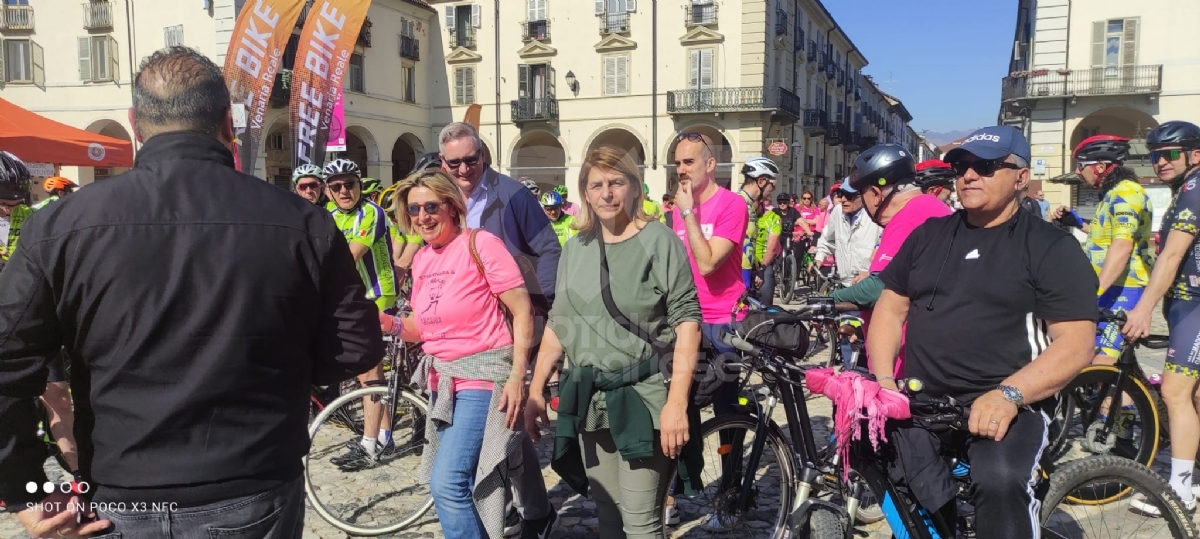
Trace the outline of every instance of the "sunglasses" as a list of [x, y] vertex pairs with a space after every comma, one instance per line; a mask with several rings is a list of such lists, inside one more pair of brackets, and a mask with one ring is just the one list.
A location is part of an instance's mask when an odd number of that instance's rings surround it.
[[343, 182], [331, 183], [327, 185], [328, 189], [332, 192], [336, 193], [340, 192], [344, 189], [352, 190], [359, 185], [359, 182], [355, 180], [348, 180]]
[[1098, 163], [1093, 161], [1091, 162], [1081, 162], [1077, 163], [1075, 168], [1076, 172], [1080, 172], [1087, 167]]
[[474, 153], [476, 154], [460, 159], [448, 160], [442, 157], [442, 161], [446, 167], [452, 170], [457, 169], [464, 164], [469, 168], [477, 165], [482, 157], [482, 151]]
[[836, 191], [835, 195], [846, 200], [851, 201], [855, 200], [859, 197], [859, 193], [855, 192], [856, 193], [847, 193], [849, 192], [838, 190], [840, 191]]
[[296, 191], [307, 191], [319, 189], [321, 185], [319, 182], [310, 182], [308, 183], [301, 183], [296, 185]]
[[808, 196], [805, 196], [800, 200], [805, 201], [809, 201], [813, 200], [813, 198]]
[[693, 142], [699, 142], [705, 145], [711, 155], [715, 158], [715, 153], [704, 138], [703, 134], [697, 133], [680, 133], [676, 138], [676, 143], [686, 140]]
[[409, 204], [406, 209], [408, 216], [415, 217], [419, 215], [421, 209], [424, 209], [425, 213], [429, 215], [435, 215], [439, 213], [441, 208], [445, 203], [433, 202], [428, 202], [423, 204]]
[[968, 170], [973, 170], [979, 177], [989, 177], [995, 174], [1000, 168], [1016, 170], [1022, 168], [1015, 164], [1006, 162], [1002, 160], [979, 160], [974, 162], [958, 161], [951, 165], [957, 176], [961, 177], [965, 175]]
[[1185, 154], [1185, 150], [1181, 149], [1170, 149], [1166, 150], [1155, 150], [1149, 152], [1149, 159], [1151, 164], [1157, 163], [1160, 159], [1164, 159], [1169, 162], [1175, 161], [1181, 158]]

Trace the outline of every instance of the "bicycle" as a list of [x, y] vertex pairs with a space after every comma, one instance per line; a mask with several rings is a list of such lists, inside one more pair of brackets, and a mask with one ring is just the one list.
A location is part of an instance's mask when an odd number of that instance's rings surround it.
[[[429, 406], [425, 398], [410, 388], [410, 375], [421, 355], [420, 344], [403, 342], [387, 335], [388, 352], [385, 358], [385, 380], [344, 394], [322, 408], [310, 425], [309, 431], [312, 447], [305, 459], [305, 485], [309, 502], [319, 515], [336, 527], [350, 534], [372, 536], [397, 532], [421, 518], [434, 505], [427, 486], [411, 475], [419, 468], [425, 437], [425, 419]], [[328, 462], [328, 458], [357, 442], [362, 432], [362, 401], [365, 397], [383, 404], [385, 413], [390, 417], [395, 450], [387, 454], [381, 451], [361, 476]], [[373, 484], [386, 483], [391, 487], [387, 493], [370, 494], [374, 489], [356, 489], [346, 486], [357, 478]], [[324, 481], [325, 475], [335, 475], [336, 480]]]
[[795, 251], [796, 244], [790, 237], [785, 235], [781, 239], [783, 243], [782, 254], [774, 260], [776, 280], [777, 294], [782, 304], [789, 304], [795, 299], [799, 269], [799, 264], [796, 258]]
[[[1094, 498], [1116, 501], [1135, 489], [1141, 492], [1149, 504], [1157, 508], [1164, 517], [1153, 533], [1145, 534], [1139, 529], [1126, 530], [1123, 525], [1112, 537], [1167, 537], [1161, 533], [1165, 527], [1171, 538], [1194, 538], [1197, 532], [1191, 517], [1166, 481], [1145, 466], [1128, 459], [1112, 456], [1097, 456], [1073, 461], [1049, 476], [1041, 475], [1035, 491], [1042, 506], [1039, 517], [1043, 537], [1091, 537], [1099, 528], [1095, 525], [1081, 525], [1076, 518], [1098, 516], [1106, 532], [1111, 531], [1106, 524], [1121, 516], [1119, 507], [1073, 503], [1074, 498]], [[886, 465], [895, 455], [895, 448], [885, 443], [876, 449], [865, 437], [851, 444], [850, 457], [852, 466], [882, 502], [888, 523], [896, 536], [923, 539], [938, 539], [970, 536], [974, 527], [973, 507], [953, 520], [947, 523], [945, 515], [921, 507], [908, 488], [891, 481]], [[927, 397], [912, 402], [913, 421], [928, 426], [941, 426], [964, 431], [970, 408], [950, 397]], [[961, 508], [969, 508], [970, 465], [963, 450], [943, 447], [942, 456], [958, 487], [957, 502]], [[902, 388], [916, 388], [908, 394], [919, 393], [920, 382], [911, 379], [898, 382]], [[1149, 523], [1154, 518], [1146, 516], [1142, 523]], [[1114, 497], [1113, 491], [1125, 493]], [[1074, 509], [1083, 509], [1081, 515]]]
[[[1152, 464], [1160, 447], [1167, 442], [1166, 410], [1157, 391], [1150, 383], [1136, 358], [1135, 347], [1142, 346], [1151, 349], [1163, 349], [1169, 346], [1169, 336], [1151, 335], [1142, 339], [1124, 341], [1119, 358], [1114, 365], [1091, 365], [1085, 368], [1060, 392], [1053, 416], [1049, 436], [1050, 443], [1042, 463], [1047, 470], [1053, 470], [1056, 462], [1075, 460], [1072, 456], [1109, 454], [1129, 459], [1148, 466]], [[1123, 326], [1126, 314], [1101, 311], [1100, 321]], [[1109, 500], [1079, 500], [1074, 501], [1104, 503]], [[1131, 401], [1127, 406], [1123, 401], [1126, 397]]]

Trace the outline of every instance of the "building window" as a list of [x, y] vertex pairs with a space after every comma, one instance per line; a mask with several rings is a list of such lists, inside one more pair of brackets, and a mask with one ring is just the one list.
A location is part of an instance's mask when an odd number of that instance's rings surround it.
[[349, 64], [348, 81], [347, 89], [356, 92], [365, 93], [365, 77], [364, 70], [363, 55], [355, 53], [351, 55]]
[[77, 37], [80, 81], [103, 82], [116, 80], [118, 73], [118, 61], [119, 57], [116, 40], [108, 35], [101, 36]]
[[180, 46], [184, 46], [184, 30], [183, 25], [178, 25], [176, 26], [166, 27], [164, 30], [164, 39], [166, 47]]
[[401, 69], [402, 100], [411, 103], [415, 103], [415, 67], [411, 66], [403, 66]]
[[475, 69], [472, 67], [460, 67], [455, 69], [455, 103], [459, 105], [469, 105], [475, 103]]
[[690, 51], [689, 72], [689, 89], [712, 89], [714, 80], [714, 49], [696, 49]]
[[611, 55], [604, 57], [604, 74], [605, 80], [604, 91], [604, 95], [628, 95], [628, 65], [629, 57], [625, 55]]
[[555, 70], [548, 64], [519, 64], [518, 69], [518, 97], [538, 99], [555, 98]]
[[266, 138], [266, 143], [265, 145], [267, 150], [284, 150], [284, 140], [282, 131], [269, 134]]
[[1093, 23], [1093, 35], [1092, 64], [1093, 68], [1105, 67], [1104, 73], [1106, 77], [1118, 77], [1120, 66], [1136, 66], [1137, 60], [1136, 54], [1137, 50], [1136, 44], [1139, 20], [1135, 18], [1097, 21]]
[[3, 82], [28, 83], [35, 82], [34, 77], [34, 55], [34, 49], [36, 48], [40, 57], [41, 48], [29, 39], [10, 39], [3, 41]]

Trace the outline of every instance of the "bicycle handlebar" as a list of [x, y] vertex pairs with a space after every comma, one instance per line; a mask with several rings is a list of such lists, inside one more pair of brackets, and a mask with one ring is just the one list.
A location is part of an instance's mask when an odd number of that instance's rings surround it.
[[[1136, 346], [1144, 346], [1149, 349], [1164, 349], [1169, 347], [1169, 336], [1152, 334], [1138, 339], [1132, 343]], [[1107, 309], [1101, 309], [1099, 313], [1099, 322], [1112, 323], [1122, 326], [1127, 322], [1127, 316], [1125, 312], [1114, 312]], [[1102, 334], [1098, 327], [1097, 335]]]

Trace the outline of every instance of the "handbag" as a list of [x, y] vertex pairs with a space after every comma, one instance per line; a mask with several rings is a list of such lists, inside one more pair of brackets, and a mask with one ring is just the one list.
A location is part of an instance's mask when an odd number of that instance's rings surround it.
[[[617, 307], [613, 299], [610, 288], [610, 275], [603, 238], [597, 236], [600, 252], [601, 293], [603, 302], [611, 318], [620, 326], [649, 344], [665, 380], [670, 380], [673, 366], [674, 343], [657, 339], [643, 328], [629, 320]], [[710, 405], [717, 391], [725, 381], [724, 377], [719, 376], [720, 357], [707, 337], [702, 333], [696, 368], [690, 390], [691, 403], [699, 408]]]
[[[530, 297], [534, 327], [533, 341], [530, 345], [531, 352], [539, 344], [544, 333], [546, 315], [549, 310], [548, 300], [544, 294], [537, 279], [535, 268], [530, 260], [522, 256], [514, 256]], [[475, 238], [480, 229], [471, 229], [468, 241], [470, 254], [481, 276], [487, 281], [487, 274], [476, 247]], [[511, 336], [513, 328], [512, 313], [502, 301], [498, 301]]]

